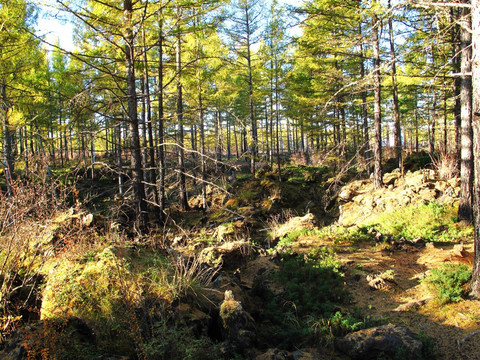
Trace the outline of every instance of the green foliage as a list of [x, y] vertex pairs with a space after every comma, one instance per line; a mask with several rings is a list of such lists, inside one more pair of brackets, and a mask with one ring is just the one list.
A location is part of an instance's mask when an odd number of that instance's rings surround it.
[[[126, 246], [125, 248], [107, 248], [102, 251], [90, 251], [72, 259], [59, 259], [49, 275], [46, 286], [43, 292], [42, 318], [55, 320], [68, 318], [74, 316], [84, 320], [91, 325], [97, 335], [99, 349], [108, 353], [133, 356], [142, 344], [141, 328], [146, 316], [155, 318], [167, 312], [175, 300], [194, 300], [198, 302], [206, 301], [205, 287], [209, 284], [215, 273], [215, 269], [203, 268], [197, 259], [174, 259], [158, 255], [145, 249], [134, 252]], [[138, 317], [143, 312], [143, 318]]]
[[379, 325], [382, 321], [374, 321], [368, 317], [363, 317], [359, 314], [349, 314], [351, 313], [343, 314], [338, 311], [330, 317], [322, 319], [313, 323], [312, 327], [323, 336], [334, 337], [339, 337], [347, 335], [349, 333], [374, 326]]
[[304, 236], [314, 236], [318, 234], [318, 230], [313, 229], [299, 229], [289, 233], [280, 239], [277, 245], [277, 247], [281, 247], [290, 245], [296, 241], [299, 237]]
[[109, 248], [93, 256], [89, 255], [85, 262], [67, 261], [62, 262], [49, 277], [43, 294], [42, 315], [43, 319], [60, 319], [72, 316], [87, 320], [95, 329], [99, 337], [99, 346], [107, 350], [127, 354], [131, 353], [134, 340], [131, 323], [131, 312], [135, 304], [139, 304], [140, 287], [130, 279], [130, 265], [124, 260], [116, 257]]
[[327, 174], [331, 170], [326, 166], [298, 166], [290, 165], [282, 169], [283, 176], [286, 177], [288, 182], [297, 182], [301, 183], [308, 182], [317, 181], [321, 179], [323, 175]]
[[339, 272], [339, 263], [335, 261], [333, 253], [325, 249], [309, 255], [303, 255], [283, 254], [280, 270], [273, 276], [276, 282], [283, 285], [285, 289], [281, 296], [271, 296], [266, 303], [263, 315], [270, 326], [262, 327], [259, 331], [261, 341], [283, 348], [291, 348], [295, 346], [299, 346], [312, 340], [315, 332], [309, 321], [312, 317], [329, 317], [334, 311], [336, 303], [340, 303], [348, 299], [348, 295], [343, 286], [342, 278]]
[[318, 236], [322, 240], [327, 241], [331, 241], [335, 243], [342, 243], [349, 242], [354, 243], [364, 241], [371, 240], [371, 235], [367, 232], [370, 230], [370, 226], [354, 227], [348, 227], [348, 228], [341, 226], [332, 226], [330, 227], [325, 227], [321, 229]]
[[153, 333], [151, 339], [143, 345], [143, 351], [147, 359], [184, 360], [190, 359], [193, 360], [201, 360], [218, 359], [219, 357], [216, 351], [212, 351], [214, 345], [210, 339], [204, 336], [196, 337], [191, 329], [176, 326], [163, 321], [156, 323], [153, 327]]
[[424, 280], [427, 285], [434, 290], [437, 301], [441, 304], [452, 302], [458, 302], [462, 300], [465, 293], [463, 286], [469, 282], [471, 278], [471, 269], [466, 265], [458, 263], [451, 263], [447, 264], [443, 264], [440, 268], [432, 269], [430, 274]]
[[426, 241], [450, 241], [458, 239], [467, 238], [473, 236], [471, 227], [461, 227], [456, 224], [456, 214], [457, 210], [455, 206], [440, 204], [432, 201], [431, 203], [419, 205], [410, 205], [398, 210], [382, 213], [375, 220], [374, 227], [382, 233], [389, 234], [398, 237], [404, 237], [407, 239], [414, 239], [420, 237]]
[[425, 360], [436, 359], [438, 356], [438, 350], [435, 343], [434, 339], [426, 334], [422, 331], [421, 331], [417, 334], [415, 334], [415, 337], [423, 343], [423, 350], [421, 356], [418, 358], [421, 360]]

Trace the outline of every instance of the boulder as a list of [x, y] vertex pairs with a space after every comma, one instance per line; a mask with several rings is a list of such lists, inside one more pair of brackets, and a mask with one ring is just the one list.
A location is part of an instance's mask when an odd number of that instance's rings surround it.
[[358, 192], [354, 189], [346, 187], [344, 188], [343, 188], [339, 195], [339, 201], [346, 202], [347, 202], [351, 201], [354, 197], [358, 195]]
[[316, 349], [303, 349], [297, 350], [293, 352], [289, 352], [285, 350], [275, 349], [269, 349], [264, 353], [256, 356], [254, 360], [310, 360], [319, 359], [320, 355]]
[[288, 360], [292, 359], [288, 351], [277, 349], [268, 349], [266, 352], [256, 357], [255, 360]]
[[225, 298], [220, 307], [219, 315], [221, 320], [224, 337], [228, 346], [224, 346], [225, 348], [230, 349], [234, 352], [238, 352], [243, 353], [251, 349], [255, 336], [255, 322], [249, 313], [244, 310], [240, 302], [235, 299], [232, 291], [227, 290], [225, 293]]
[[202, 334], [206, 334], [211, 318], [209, 315], [203, 312], [197, 308], [189, 304], [184, 303], [180, 303], [177, 308], [177, 310], [179, 317], [179, 322], [187, 327], [192, 329], [194, 333], [198, 335]]
[[235, 269], [243, 265], [251, 254], [251, 244], [244, 241], [234, 241], [230, 242], [224, 243], [219, 246], [213, 246], [203, 249], [200, 255], [201, 261], [213, 266], [218, 266], [223, 264], [225, 269]]
[[391, 324], [363, 330], [352, 333], [342, 338], [335, 339], [335, 345], [336, 349], [347, 355], [352, 359], [358, 360], [365, 359], [376, 359], [380, 357], [385, 358], [393, 358], [397, 357], [401, 354], [405, 359], [414, 359], [421, 356], [423, 349], [423, 343], [415, 338], [414, 334], [407, 328]]

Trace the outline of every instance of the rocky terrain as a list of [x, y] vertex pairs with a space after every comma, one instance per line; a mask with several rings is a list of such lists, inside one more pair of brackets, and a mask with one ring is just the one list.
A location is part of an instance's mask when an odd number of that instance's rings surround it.
[[[430, 359], [479, 359], [480, 352], [476, 347], [480, 314], [479, 303], [464, 296], [460, 301], [439, 302], [425, 278], [444, 264], [471, 264], [473, 251], [472, 230], [468, 225], [456, 223], [454, 218], [459, 189], [459, 178], [443, 180], [432, 169], [403, 174], [395, 172], [384, 175], [385, 189], [373, 190], [371, 180], [354, 180], [338, 191], [337, 205], [331, 208], [333, 215], [339, 209], [339, 220], [332, 223], [325, 207], [320, 204], [328, 179], [322, 179], [322, 170], [310, 170], [300, 185], [293, 179], [282, 185], [267, 177], [253, 181], [239, 180], [228, 193], [209, 189], [211, 206], [228, 210], [207, 216], [194, 211], [183, 215], [182, 231], [152, 236], [142, 241], [126, 242], [120, 237], [101, 242], [97, 230], [110, 224], [81, 210], [70, 209], [43, 230], [43, 247], [55, 243], [56, 258], [45, 263], [42, 295], [36, 309], [42, 321], [32, 321], [9, 334], [0, 353], [1, 359], [50, 358], [107, 359], [140, 358], [149, 359], [178, 358], [207, 359]], [[63, 252], [59, 245], [73, 250], [67, 238], [88, 233], [89, 249], [79, 248], [76, 254]], [[271, 213], [274, 208], [285, 209], [288, 203], [295, 211]]]

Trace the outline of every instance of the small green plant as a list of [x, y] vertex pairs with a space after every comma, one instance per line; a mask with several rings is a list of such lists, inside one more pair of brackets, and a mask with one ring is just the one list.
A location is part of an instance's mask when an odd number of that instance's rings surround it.
[[[313, 341], [315, 330], [311, 325], [311, 318], [330, 318], [334, 312], [336, 304], [344, 302], [349, 296], [344, 287], [339, 269], [339, 264], [335, 259], [334, 255], [329, 249], [320, 249], [308, 255], [282, 254], [282, 261], [279, 271], [274, 274], [274, 282], [284, 285], [284, 292], [279, 296], [271, 295], [266, 299], [263, 323], [269, 323], [268, 327], [262, 327], [259, 332], [260, 342], [264, 341], [269, 346], [273, 344], [281, 348], [291, 348]], [[301, 338], [303, 343], [298, 343]]]
[[458, 302], [462, 300], [465, 291], [463, 287], [471, 280], [471, 269], [466, 265], [458, 263], [450, 263], [448, 264], [444, 264], [438, 269], [432, 269], [430, 274], [423, 280], [435, 293], [437, 301], [441, 304], [452, 302]]
[[365, 327], [364, 325], [364, 321], [357, 318], [350, 314], [343, 315], [341, 312], [336, 312], [334, 315], [327, 319], [323, 319], [319, 322], [314, 323], [313, 325], [316, 330], [320, 331], [320, 334], [333, 337], [344, 336], [349, 333], [357, 331]]
[[143, 345], [143, 352], [147, 359], [161, 359], [184, 360], [190, 359], [193, 360], [214, 360], [220, 357], [215, 349], [214, 345], [210, 339], [204, 336], [195, 336], [193, 329], [183, 327], [173, 326], [165, 321], [154, 323], [151, 339]]
[[288, 234], [281, 238], [277, 246], [281, 247], [291, 245], [291, 244], [296, 242], [299, 237], [304, 236], [313, 236], [318, 234], [318, 230], [304, 229], [300, 229], [292, 232]]
[[319, 239], [326, 241], [331, 241], [337, 244], [348, 242], [351, 243], [356, 243], [364, 241], [371, 240], [372, 236], [367, 231], [371, 228], [367, 226], [346, 228], [341, 226], [331, 226], [321, 229], [318, 234]]
[[467, 238], [473, 236], [472, 230], [472, 226], [459, 226], [455, 222], [455, 217], [457, 210], [455, 206], [440, 204], [432, 201], [431, 203], [419, 205], [410, 205], [398, 210], [383, 213], [375, 219], [375, 225], [371, 224], [380, 232], [386, 234], [390, 234], [396, 237], [402, 237], [409, 239], [421, 238], [427, 241], [451, 241], [457, 239]]

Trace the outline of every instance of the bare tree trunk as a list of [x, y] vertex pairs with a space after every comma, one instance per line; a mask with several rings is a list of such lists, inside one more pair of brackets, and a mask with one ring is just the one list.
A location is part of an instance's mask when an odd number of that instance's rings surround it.
[[216, 115], [216, 130], [215, 128], [216, 134], [216, 138], [215, 142], [216, 146], [215, 147], [216, 161], [221, 161], [222, 153], [222, 137], [221, 116], [221, 111], [217, 108]]
[[[369, 134], [368, 113], [367, 96], [367, 92], [363, 86], [362, 93], [361, 91], [362, 107], [363, 130], [364, 138], [364, 147], [363, 152], [366, 164], [367, 174], [370, 175], [371, 173], [370, 159], [371, 155]], [[365, 78], [365, 63], [363, 43], [360, 46], [360, 75], [362, 80], [366, 79]], [[360, 23], [359, 25], [359, 34], [362, 38], [362, 28]]]
[[[148, 135], [148, 162], [149, 166], [148, 175], [147, 179], [150, 184], [154, 184], [156, 180], [155, 162], [155, 152], [153, 132], [152, 115], [152, 108], [150, 90], [150, 83], [149, 85], [150, 78], [149, 73], [147, 53], [147, 49], [144, 47], [144, 64], [145, 90], [144, 97], [145, 95], [146, 112], [146, 124]], [[159, 194], [155, 185], [151, 190], [154, 196], [155, 203], [158, 204], [160, 203]], [[155, 213], [157, 220], [160, 220], [161, 214], [160, 216], [159, 208], [155, 206]], [[143, 41], [145, 46], [145, 32], [143, 32], [144, 41]]]
[[257, 133], [257, 123], [255, 118], [254, 109], [253, 86], [253, 69], [252, 65], [251, 44], [251, 27], [248, 6], [245, 6], [245, 16], [246, 44], [247, 56], [246, 56], [248, 71], [248, 83], [249, 105], [249, 113], [251, 128], [251, 133], [250, 160], [250, 169], [252, 177], [255, 177], [255, 171], [258, 142]]
[[120, 123], [116, 126], [117, 138], [116, 151], [118, 174], [118, 184], [119, 194], [122, 198], [124, 195], [124, 179], [123, 172], [122, 151], [122, 143], [121, 138], [122, 140], [121, 131], [121, 125]]
[[471, 0], [472, 8], [471, 7], [472, 24], [472, 80], [473, 86], [472, 103], [474, 143], [475, 175], [474, 200], [474, 250], [474, 256], [472, 277], [471, 290], [471, 296], [479, 300], [480, 296], [480, 84], [480, 0]]
[[148, 216], [145, 198], [145, 190], [143, 180], [142, 153], [140, 143], [139, 129], [137, 109], [137, 102], [135, 68], [135, 51], [133, 31], [131, 21], [133, 9], [132, 4], [132, 0], [124, 0], [124, 9], [126, 25], [125, 41], [126, 39], [125, 51], [127, 93], [128, 98], [127, 105], [127, 113], [132, 144], [131, 145], [132, 149], [131, 160], [133, 171], [133, 181], [134, 197], [137, 204], [136, 213], [137, 218], [136, 221], [137, 225], [140, 230], [146, 229], [148, 221]]
[[[185, 165], [184, 137], [183, 120], [183, 97], [181, 80], [182, 76], [181, 41], [181, 35], [179, 27], [177, 25], [176, 58], [177, 93], [177, 106], [176, 113], [177, 117], [178, 135], [177, 141], [178, 143], [178, 172], [179, 190], [180, 206], [183, 211], [189, 210], [186, 184]], [[177, 15], [178, 17], [177, 22], [180, 18], [180, 11], [177, 4]]]
[[376, 14], [374, 15], [372, 20], [373, 30], [373, 52], [374, 60], [373, 58], [374, 84], [374, 122], [375, 126], [374, 145], [374, 184], [375, 188], [379, 188], [383, 186], [382, 161], [381, 127], [381, 90], [380, 67], [380, 57], [379, 34], [379, 20]]
[[231, 148], [232, 144], [231, 143], [231, 126], [230, 115], [229, 117], [227, 113], [226, 123], [227, 129], [227, 159], [230, 160], [232, 154], [231, 153], [232, 149]]
[[237, 134], [236, 127], [236, 123], [234, 120], [233, 127], [234, 139], [235, 143], [236, 159], [239, 159], [239, 148]]
[[[282, 179], [281, 174], [281, 166], [280, 149], [279, 147], [281, 130], [280, 127], [280, 122], [279, 105], [280, 107], [279, 98], [279, 67], [278, 62], [277, 53], [275, 53], [275, 108], [276, 130], [276, 157], [277, 163], [278, 179], [281, 183]], [[290, 154], [290, 141], [288, 127], [288, 118], [287, 121], [287, 145], [288, 151]]]
[[201, 173], [202, 181], [201, 185], [202, 199], [202, 206], [204, 211], [207, 210], [208, 205], [207, 203], [206, 180], [206, 161], [205, 134], [204, 113], [202, 97], [201, 86], [200, 80], [199, 78], [198, 87], [198, 98], [199, 112], [200, 134], [200, 141], [201, 163]]
[[6, 91], [6, 86], [4, 82], [0, 83], [1, 109], [3, 120], [3, 125], [4, 139], [3, 143], [4, 161], [4, 170], [7, 188], [8, 197], [12, 195], [11, 187], [12, 183], [12, 178], [14, 170], [13, 145], [13, 136], [11, 131], [9, 122], [8, 117], [8, 110], [9, 110]]
[[472, 39], [470, 31], [471, 25], [470, 11], [467, 9], [462, 9], [463, 13], [461, 19], [461, 71], [462, 75], [461, 80], [461, 128], [462, 132], [461, 143], [461, 188], [458, 215], [459, 220], [464, 220], [469, 222], [473, 220], [473, 212], [472, 208], [473, 202], [473, 141], [472, 118], [472, 81], [470, 76], [472, 51], [471, 44]]
[[164, 111], [163, 96], [164, 92], [163, 87], [163, 73], [164, 69], [163, 62], [163, 19], [162, 6], [159, 11], [159, 21], [158, 26], [159, 30], [158, 43], [158, 82], [157, 86], [158, 106], [158, 163], [157, 168], [158, 166], [157, 192], [159, 197], [159, 204], [162, 214], [162, 218], [164, 218], [164, 211], [166, 207], [166, 196], [165, 185], [166, 169], [164, 137]]
[[[392, 15], [391, 13], [388, 19], [391, 63], [392, 88], [393, 104], [394, 126], [394, 140], [395, 156], [398, 168], [402, 168], [402, 154], [401, 131], [400, 112], [399, 108], [398, 93], [397, 81], [396, 68], [396, 56], [394, 40], [393, 31], [393, 24]], [[391, 0], [388, 0], [388, 8], [391, 9]]]

